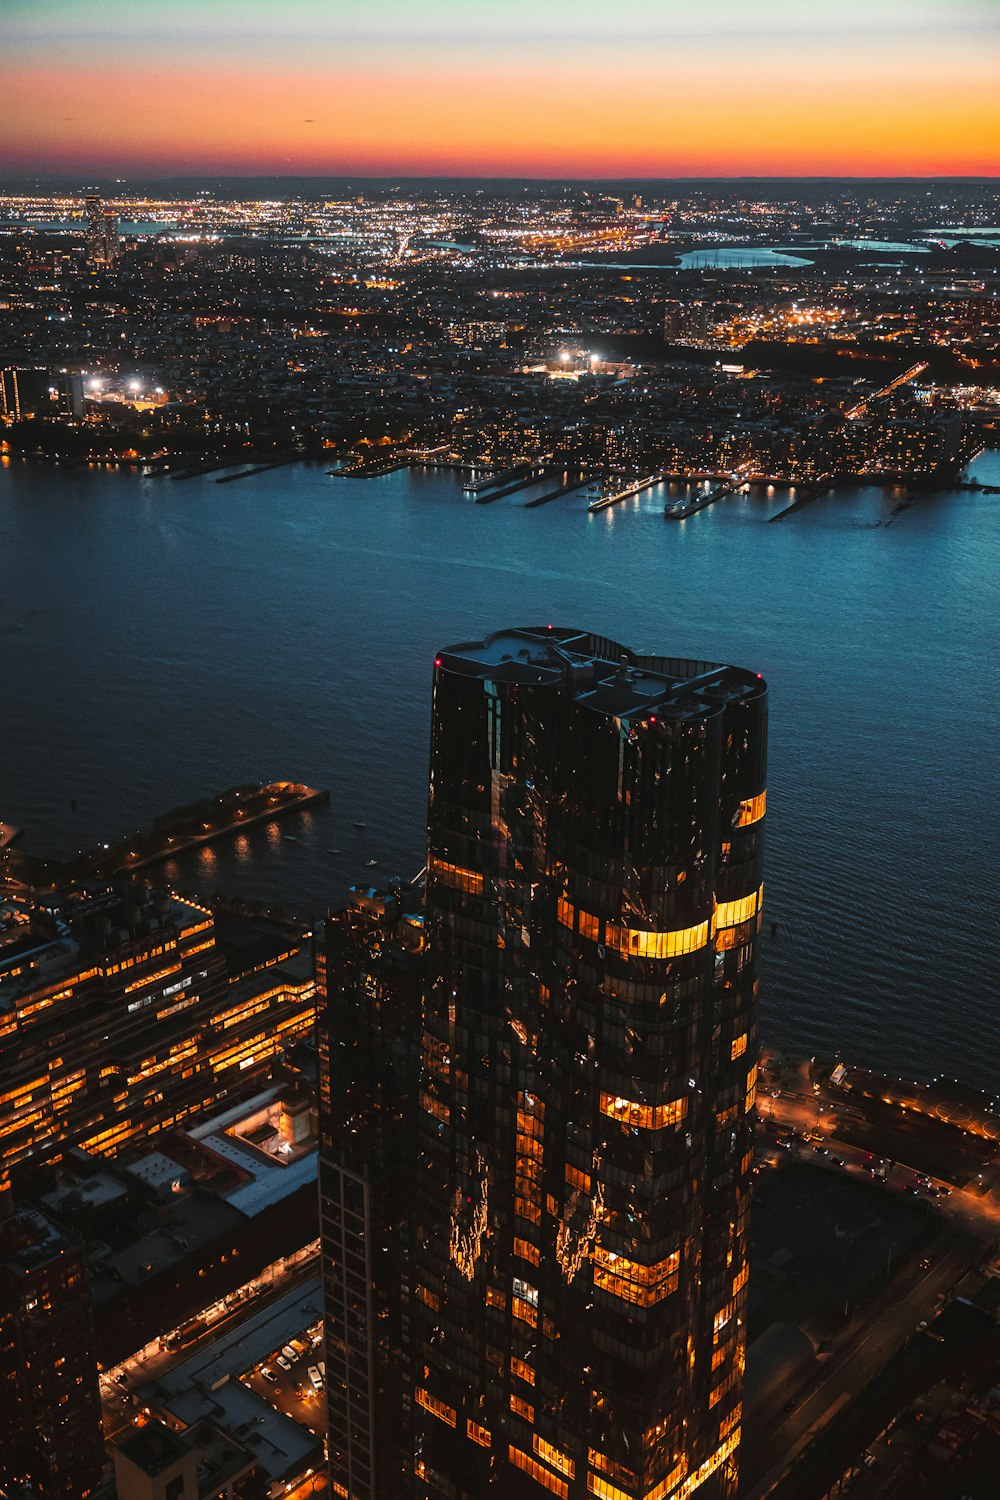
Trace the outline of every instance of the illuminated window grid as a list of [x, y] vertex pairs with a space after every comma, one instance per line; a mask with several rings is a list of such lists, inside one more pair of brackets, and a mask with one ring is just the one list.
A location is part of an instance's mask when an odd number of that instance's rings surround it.
[[72, 1101], [72, 1096], [87, 1086], [86, 1070], [80, 1070], [61, 1080], [58, 1086], [52, 1088], [52, 1102], [57, 1111], [68, 1107]]
[[591, 1471], [588, 1475], [587, 1486], [588, 1492], [596, 1496], [601, 1500], [636, 1500], [635, 1490], [624, 1490], [599, 1474]]
[[713, 1323], [714, 1341], [716, 1345], [722, 1341], [723, 1333], [727, 1325], [734, 1315], [736, 1308], [735, 1301], [731, 1300], [724, 1305], [715, 1315]]
[[568, 1164], [565, 1169], [565, 1179], [568, 1186], [588, 1195], [591, 1191], [591, 1175]]
[[510, 1444], [508, 1450], [509, 1461], [545, 1488], [561, 1497], [561, 1500], [568, 1500], [569, 1488], [565, 1481], [552, 1474], [539, 1461]]
[[509, 1404], [511, 1412], [515, 1415], [520, 1417], [530, 1424], [534, 1423], [535, 1414], [533, 1405], [523, 1398], [512, 1392], [509, 1397]]
[[[609, 1458], [598, 1450], [588, 1448], [588, 1463], [599, 1474], [605, 1475], [621, 1484], [626, 1484], [636, 1488], [639, 1483], [638, 1475], [633, 1471], [625, 1466]], [[648, 1441], [651, 1434], [647, 1432], [646, 1437]]]
[[754, 1107], [756, 1096], [757, 1074], [757, 1066], [755, 1063], [751, 1068], [747, 1076], [744, 1109], [745, 1113], [749, 1113]]
[[720, 1440], [728, 1437], [733, 1430], [740, 1425], [742, 1416], [742, 1402], [738, 1402], [732, 1411], [722, 1422], [720, 1428]]
[[445, 884], [469, 894], [482, 895], [484, 891], [484, 877], [476, 871], [435, 858], [431, 858], [428, 863], [429, 873]]
[[492, 1439], [490, 1429], [467, 1418], [466, 1428], [468, 1437], [474, 1442], [483, 1447], [490, 1448]]
[[533, 1367], [523, 1360], [515, 1356], [511, 1356], [511, 1372], [516, 1376], [530, 1385], [534, 1385], [536, 1380], [536, 1375]]
[[133, 1127], [131, 1120], [127, 1119], [80, 1143], [83, 1148], [107, 1156], [115, 1155], [120, 1145], [134, 1133], [139, 1127]]
[[513, 1250], [516, 1256], [529, 1262], [536, 1267], [540, 1264], [540, 1253], [538, 1248], [525, 1239], [519, 1237], [514, 1240]]
[[416, 1294], [418, 1298], [434, 1311], [439, 1311], [441, 1306], [440, 1297], [430, 1289], [418, 1283], [416, 1290]]
[[571, 1479], [575, 1477], [576, 1464], [572, 1458], [536, 1434], [533, 1437], [533, 1448], [536, 1455], [562, 1474]]
[[[707, 920], [687, 928], [665, 931], [632, 928], [608, 922], [604, 922], [604, 945], [627, 956], [657, 959], [672, 958], [697, 952], [708, 944], [712, 924]], [[601, 941], [602, 920], [577, 908], [565, 898], [560, 898], [557, 909], [558, 920], [563, 925], [594, 941]]]
[[218, 1053], [211, 1057], [212, 1070], [217, 1073], [236, 1067], [244, 1069], [273, 1055], [276, 1049], [274, 1037], [268, 1032], [258, 1034]]
[[534, 1096], [522, 1091], [518, 1097], [517, 1125], [515, 1141], [515, 1214], [535, 1224], [541, 1223], [541, 1186], [543, 1147], [542, 1138], [544, 1115], [544, 1104]]
[[419, 1102], [420, 1108], [433, 1117], [446, 1123], [450, 1123], [450, 1106], [436, 1099], [425, 1089], [420, 1089], [419, 1094]]
[[709, 1409], [713, 1408], [721, 1401], [722, 1397], [736, 1386], [742, 1378], [742, 1370], [737, 1366], [729, 1370], [718, 1386], [711, 1390], [709, 1396]]
[[732, 1289], [732, 1295], [735, 1297], [748, 1282], [749, 1272], [748, 1264], [744, 1264], [734, 1278]]
[[759, 821], [765, 816], [766, 810], [766, 790], [753, 797], [741, 801], [734, 826], [739, 827], [747, 827]]
[[130, 994], [147, 986], [153, 985], [157, 982], [181, 971], [182, 965], [179, 961], [166, 967], [144, 976], [124, 986], [124, 994]]
[[457, 1428], [457, 1411], [419, 1386], [415, 1390], [415, 1401], [430, 1414], [453, 1428]]
[[524, 1299], [513, 1296], [511, 1306], [512, 1316], [527, 1323], [531, 1328], [536, 1328], [538, 1320], [538, 1310]]
[[242, 1002], [217, 1016], [215, 1022], [216, 1026], [223, 1030], [227, 1030], [247, 1020], [269, 1008], [272, 996], [263, 996]]
[[0, 1107], [5, 1117], [0, 1128], [8, 1123], [10, 1118], [31, 1101], [34, 1095], [47, 1093], [51, 1076], [47, 1073], [19, 1085], [0, 1097]]
[[127, 1076], [127, 1085], [132, 1086], [149, 1078], [174, 1068], [185, 1059], [196, 1055], [198, 1051], [198, 1040], [190, 1040], [173, 1048], [165, 1058], [151, 1058], [143, 1060], [138, 1072]]
[[646, 1105], [617, 1096], [602, 1093], [600, 1097], [600, 1109], [603, 1114], [625, 1125], [654, 1130], [677, 1127], [687, 1115], [688, 1102], [686, 1097], [656, 1106]]
[[748, 1033], [744, 1033], [734, 1039], [731, 1046], [731, 1059], [733, 1062], [746, 1052], [748, 1043]]
[[213, 938], [198, 944], [184, 947], [183, 952], [183, 957], [189, 957], [215, 947], [215, 940]]
[[594, 1286], [630, 1303], [641, 1306], [652, 1306], [676, 1291], [679, 1280], [680, 1252], [676, 1251], [660, 1261], [646, 1266], [596, 1245], [592, 1253]]
[[715, 912], [715, 924], [717, 928], [728, 928], [736, 926], [754, 917], [762, 908], [764, 887], [762, 883], [757, 890], [744, 897], [717, 904]]

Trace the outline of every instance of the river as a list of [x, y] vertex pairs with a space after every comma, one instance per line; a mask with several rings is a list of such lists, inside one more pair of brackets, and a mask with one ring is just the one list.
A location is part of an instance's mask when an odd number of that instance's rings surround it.
[[[412, 874], [422, 863], [431, 664], [436, 648], [503, 625], [557, 621], [607, 634], [639, 649], [739, 663], [764, 673], [771, 687], [771, 725], [762, 1030], [770, 1042], [833, 1053], [925, 1079], [941, 1072], [996, 1090], [1000, 1075], [998, 1010], [997, 705], [1000, 700], [1000, 498], [967, 492], [926, 495], [894, 517], [899, 494], [877, 489], [843, 490], [772, 526], [766, 520], [789, 501], [786, 493], [731, 496], [682, 523], [664, 522], [662, 487], [591, 517], [578, 496], [524, 511], [522, 495], [476, 507], [450, 472], [401, 472], [365, 482], [329, 478], [322, 466], [299, 465], [228, 485], [6, 462], [0, 469], [2, 700], [0, 707], [0, 818], [26, 826], [25, 847], [60, 855], [124, 833], [169, 808], [241, 781], [294, 777], [331, 790], [331, 805], [183, 859], [170, 873], [180, 886], [276, 900], [305, 915], [320, 915], [356, 879]], [[1000, 453], [986, 453], [972, 467], [982, 482], [1000, 482]]]

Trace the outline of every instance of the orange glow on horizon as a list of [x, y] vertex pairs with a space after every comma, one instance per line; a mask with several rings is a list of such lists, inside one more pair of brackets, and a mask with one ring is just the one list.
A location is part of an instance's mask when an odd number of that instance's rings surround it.
[[7, 122], [0, 167], [157, 173], [210, 172], [295, 174], [584, 176], [765, 175], [993, 175], [999, 168], [1000, 104], [992, 57], [985, 53], [964, 68], [962, 89], [943, 87], [934, 60], [912, 56], [887, 76], [884, 58], [826, 59], [822, 81], [723, 55], [708, 82], [702, 69], [672, 77], [658, 56], [632, 63], [628, 92], [611, 88], [595, 63], [554, 74], [549, 64], [523, 65], [513, 77], [502, 62], [461, 69], [431, 61], [421, 69], [356, 64], [339, 72], [203, 67], [183, 71], [148, 66], [112, 74], [103, 68], [31, 67], [9, 76], [5, 92]]

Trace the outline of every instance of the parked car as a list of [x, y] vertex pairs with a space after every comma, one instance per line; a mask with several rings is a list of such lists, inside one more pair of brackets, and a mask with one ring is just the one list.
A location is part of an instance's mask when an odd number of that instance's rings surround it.
[[277, 1356], [276, 1362], [280, 1367], [286, 1371], [290, 1371], [292, 1367], [290, 1362], [283, 1353], [283, 1352]]
[[261, 1377], [270, 1383], [277, 1383], [277, 1377], [273, 1370], [266, 1366], [262, 1366], [260, 1370]]
[[298, 1352], [290, 1345], [285, 1345], [280, 1353], [291, 1363], [295, 1363], [299, 1357]]
[[323, 1385], [323, 1379], [317, 1366], [314, 1365], [309, 1367], [307, 1372], [310, 1380], [314, 1388], [317, 1392], [321, 1392]]

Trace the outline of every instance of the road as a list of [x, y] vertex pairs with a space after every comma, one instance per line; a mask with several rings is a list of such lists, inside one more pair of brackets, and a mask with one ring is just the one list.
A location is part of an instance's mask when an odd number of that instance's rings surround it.
[[[956, 1166], [961, 1166], [969, 1179], [965, 1187], [894, 1161], [884, 1182], [872, 1172], [881, 1159], [875, 1150], [853, 1144], [849, 1137], [863, 1132], [875, 1148], [879, 1143], [879, 1128], [848, 1097], [825, 1085], [814, 1086], [809, 1082], [808, 1062], [801, 1063], [789, 1078], [787, 1063], [780, 1083], [767, 1061], [762, 1061], [757, 1106], [763, 1130], [759, 1140], [775, 1144], [776, 1133], [796, 1131], [790, 1145], [795, 1158], [874, 1183], [890, 1194], [927, 1201], [939, 1215], [986, 1240], [1000, 1239], [1000, 1200], [995, 1189], [999, 1171], [993, 1142], [956, 1135]], [[938, 1127], [938, 1122], [924, 1122], [920, 1115], [909, 1114], [893, 1127], [891, 1150], [904, 1151], [909, 1138], [918, 1157], [922, 1134]]]
[[794, 1407], [763, 1428], [747, 1432], [741, 1454], [742, 1493], [750, 1500], [765, 1496], [817, 1433], [823, 1430], [844, 1406], [861, 1392], [917, 1330], [920, 1321], [932, 1319], [941, 1300], [982, 1252], [967, 1242], [955, 1244], [957, 1236], [946, 1229], [928, 1250], [931, 1265], [915, 1271], [908, 1267], [861, 1313], [842, 1345], [796, 1398]]
[[109, 1442], [133, 1423], [136, 1408], [132, 1391], [181, 1364], [197, 1351], [218, 1338], [220, 1334], [240, 1322], [256, 1314], [317, 1273], [318, 1252], [294, 1264], [286, 1273], [265, 1284], [257, 1296], [242, 1302], [214, 1321], [201, 1337], [182, 1348], [170, 1350], [148, 1346], [118, 1366], [101, 1374], [100, 1379], [105, 1439]]

